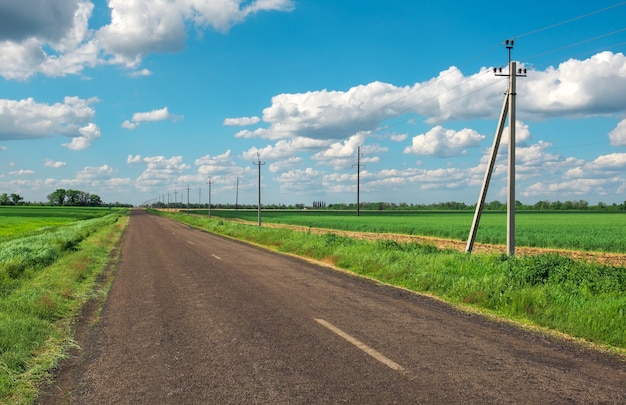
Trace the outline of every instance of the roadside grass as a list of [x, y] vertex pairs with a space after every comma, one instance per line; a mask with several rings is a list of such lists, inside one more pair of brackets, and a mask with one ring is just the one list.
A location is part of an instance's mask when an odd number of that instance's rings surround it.
[[128, 222], [128, 216], [115, 213], [103, 217], [80, 221], [46, 233], [0, 243], [0, 339], [0, 403], [24, 404], [33, 402], [37, 397], [39, 387], [73, 344], [72, 337], [73, 322], [84, 304], [94, 295], [107, 293], [95, 290], [97, 278], [108, 262], [110, 253], [119, 239]]
[[466, 254], [449, 250], [441, 250], [431, 245], [414, 243], [401, 243], [386, 240], [368, 241], [354, 239], [330, 233], [320, 235], [283, 229], [267, 228], [182, 213], [160, 213], [180, 221], [219, 234], [251, 242], [283, 252], [311, 258], [370, 278], [418, 292], [431, 294], [452, 303], [470, 307], [525, 324], [538, 326], [601, 345], [626, 355], [626, 268], [575, 260], [555, 254], [513, 257], [496, 254]]

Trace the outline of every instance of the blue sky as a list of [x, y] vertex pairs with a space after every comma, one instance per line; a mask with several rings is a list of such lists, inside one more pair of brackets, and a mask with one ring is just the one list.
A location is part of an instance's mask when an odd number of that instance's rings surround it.
[[[541, 200], [622, 203], [626, 195], [626, 1], [510, 2], [425, 2], [409, 0], [175, 0], [167, 1], [145, 0], [0, 0], [0, 192], [18, 193], [28, 201], [42, 201], [57, 188], [76, 189], [100, 195], [104, 201], [139, 204], [155, 199], [173, 202], [189, 186], [191, 202], [207, 202], [210, 177], [213, 203], [234, 203], [239, 179], [239, 203], [254, 204], [257, 197], [257, 155], [261, 158], [263, 204], [355, 202], [357, 150], [361, 146], [361, 201], [427, 204], [446, 201], [477, 202], [508, 79], [494, 76], [490, 68], [507, 66], [506, 39], [514, 39], [513, 59], [528, 70], [528, 76], [517, 80], [517, 199], [528, 204]], [[506, 131], [487, 200], [506, 201]]]

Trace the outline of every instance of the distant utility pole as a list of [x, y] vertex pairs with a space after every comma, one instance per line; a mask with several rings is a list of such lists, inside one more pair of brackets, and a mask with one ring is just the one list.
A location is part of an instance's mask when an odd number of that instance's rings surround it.
[[361, 151], [360, 153], [361, 146], [358, 146], [357, 153], [357, 164], [351, 166], [357, 168], [357, 206], [356, 208], [357, 216], [360, 216], [360, 171], [361, 167], [365, 167], [365, 165], [361, 165], [360, 163]]
[[507, 254], [512, 257], [515, 253], [515, 142], [516, 106], [515, 102], [516, 92], [516, 77], [526, 77], [526, 69], [516, 69], [516, 62], [511, 60], [511, 51], [514, 44], [514, 40], [506, 40], [505, 42], [508, 53], [508, 62], [509, 68], [508, 73], [502, 73], [502, 68], [494, 68], [493, 70], [495, 75], [509, 77], [509, 87], [507, 91], [503, 105], [491, 154], [475, 213], [466, 248], [466, 252], [471, 252], [473, 247], [491, 177], [495, 163], [507, 113], [508, 113], [509, 132], [508, 157], [508, 184], [507, 207]]
[[239, 181], [239, 177], [237, 177], [236, 188], [236, 196], [235, 209], [237, 212], [238, 208], [238, 197]]
[[176, 188], [174, 194], [175, 194], [174, 205], [174, 211], [176, 211], [177, 201], [177, 193], [178, 195]]
[[261, 226], [261, 166], [266, 164], [264, 163], [266, 162], [261, 162], [260, 159], [260, 155], [261, 154], [257, 153], [257, 162], [253, 162], [254, 165], [258, 166], [258, 226]]
[[187, 195], [188, 199], [187, 204], [187, 214], [189, 214], [189, 210], [190, 206], [188, 205], [190, 205], [189, 194], [190, 188], [188, 184], [187, 187]]
[[170, 204], [170, 194], [168, 191], [167, 195], [168, 201], [167, 206], [169, 212]]
[[209, 177], [208, 182], [208, 216], [210, 219], [211, 215], [211, 177]]

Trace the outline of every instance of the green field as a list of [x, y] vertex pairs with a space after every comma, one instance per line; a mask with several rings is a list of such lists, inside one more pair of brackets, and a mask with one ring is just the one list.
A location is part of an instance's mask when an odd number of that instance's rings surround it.
[[111, 212], [108, 208], [82, 207], [63, 207], [41, 206], [0, 206], [0, 242], [48, 231], [52, 227], [56, 227], [66, 225], [75, 221], [101, 217], [107, 215]]
[[110, 254], [127, 223], [126, 210], [111, 210], [107, 208], [27, 207], [0, 207], [0, 346], [0, 403], [31, 403], [37, 395], [38, 386], [72, 344], [72, 324], [82, 305], [97, 293], [94, 289], [97, 278], [110, 259]]
[[[357, 217], [354, 212], [342, 211], [280, 211], [268, 210], [262, 212], [262, 222], [291, 224], [296, 225], [361, 232], [395, 233], [446, 238], [460, 240], [467, 240], [473, 217], [473, 212], [461, 211], [361, 211], [361, 215]], [[516, 242], [518, 246], [553, 248], [603, 252], [626, 253], [626, 212], [562, 211], [539, 212], [521, 211], [516, 214]], [[490, 212], [483, 213], [477, 236], [477, 243], [506, 244], [506, 212]], [[212, 210], [212, 215], [227, 218], [237, 218], [257, 222], [257, 210]], [[195, 213], [208, 213], [204, 210]]]

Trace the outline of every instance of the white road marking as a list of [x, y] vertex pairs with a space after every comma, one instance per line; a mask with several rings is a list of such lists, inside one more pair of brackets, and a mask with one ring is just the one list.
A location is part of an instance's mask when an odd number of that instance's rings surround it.
[[218, 256], [214, 254], [211, 255], [218, 260], [222, 260], [221, 257]]
[[193, 245], [194, 245], [196, 244], [190, 241], [186, 241], [190, 244]]
[[315, 319], [315, 321], [322, 325], [369, 355], [390, 368], [399, 372], [406, 373], [406, 369], [360, 341], [328, 322], [322, 319]]

